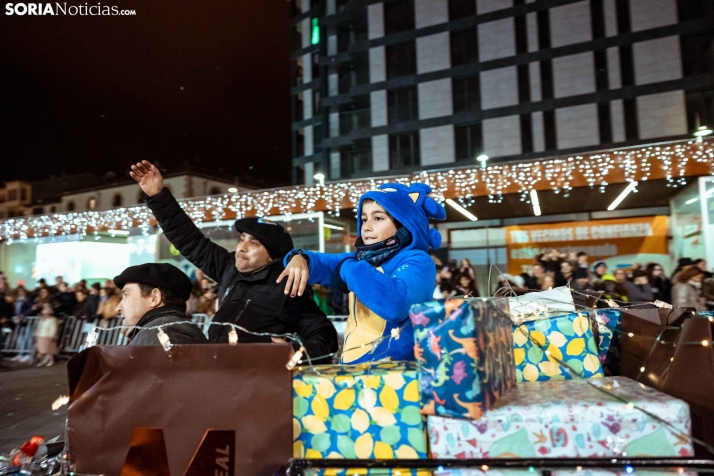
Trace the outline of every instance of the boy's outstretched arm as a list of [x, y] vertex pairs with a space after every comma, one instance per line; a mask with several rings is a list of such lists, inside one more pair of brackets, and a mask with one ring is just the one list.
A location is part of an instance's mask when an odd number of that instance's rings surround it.
[[354, 253], [350, 252], [337, 254], [332, 254], [309, 251], [303, 251], [309, 257], [309, 267], [301, 255], [294, 255], [290, 258], [290, 253], [285, 257], [284, 262], [285, 269], [277, 279], [278, 284], [287, 276], [285, 294], [296, 295], [303, 295], [306, 285], [318, 284], [325, 286], [330, 286], [330, 277], [333, 271], [342, 260], [350, 257], [354, 257]]
[[410, 307], [414, 304], [431, 299], [436, 277], [436, 273], [433, 260], [427, 255], [418, 254], [405, 259], [391, 275], [384, 274], [365, 261], [347, 260], [342, 264], [340, 275], [349, 288], [364, 305], [381, 317], [391, 322], [400, 322], [408, 317]]

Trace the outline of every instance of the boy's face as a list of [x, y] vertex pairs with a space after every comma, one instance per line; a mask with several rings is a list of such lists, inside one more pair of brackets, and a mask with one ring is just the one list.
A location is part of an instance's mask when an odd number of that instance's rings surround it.
[[360, 232], [363, 242], [367, 245], [377, 243], [385, 240], [395, 235], [397, 231], [397, 228], [382, 207], [375, 202], [368, 202], [363, 204], [361, 212], [362, 227]]

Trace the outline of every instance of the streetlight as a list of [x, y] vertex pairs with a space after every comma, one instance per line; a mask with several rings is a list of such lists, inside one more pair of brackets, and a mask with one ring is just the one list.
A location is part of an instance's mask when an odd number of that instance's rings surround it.
[[705, 125], [700, 125], [700, 120], [698, 112], [695, 117], [696, 125], [695, 131], [692, 135], [697, 138], [697, 143], [702, 143], [705, 136], [711, 135], [714, 131]]
[[238, 192], [238, 188], [234, 187], [229, 187], [227, 191], [230, 193], [236, 193]]
[[316, 173], [313, 178], [318, 181], [320, 186], [324, 186], [325, 175], [322, 173]]
[[482, 154], [478, 156], [477, 156], [476, 160], [481, 163], [481, 169], [486, 168], [486, 163], [489, 159], [489, 158], [486, 154]]

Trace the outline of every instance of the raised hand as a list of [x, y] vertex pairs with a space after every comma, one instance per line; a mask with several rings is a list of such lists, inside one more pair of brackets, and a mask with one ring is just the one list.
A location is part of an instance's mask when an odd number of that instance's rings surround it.
[[280, 283], [285, 277], [288, 277], [284, 293], [288, 294], [292, 297], [298, 296], [302, 296], [306, 287], [309, 275], [309, 269], [307, 261], [301, 255], [294, 255], [285, 269], [278, 278], [276, 283]]
[[159, 170], [154, 165], [144, 159], [143, 161], [131, 166], [130, 176], [137, 181], [145, 194], [150, 197], [156, 195], [164, 189], [163, 178]]

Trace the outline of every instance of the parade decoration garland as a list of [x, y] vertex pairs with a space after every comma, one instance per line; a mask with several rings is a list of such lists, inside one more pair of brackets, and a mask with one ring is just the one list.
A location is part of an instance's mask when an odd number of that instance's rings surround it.
[[[608, 184], [659, 179], [665, 179], [668, 186], [677, 187], [685, 184], [685, 175], [708, 175], [714, 172], [714, 141], [681, 141], [649, 146], [614, 150], [597, 153], [524, 162], [495, 164], [484, 168], [472, 167], [424, 171], [405, 176], [353, 181], [330, 182], [323, 185], [303, 186], [253, 191], [181, 200], [180, 205], [197, 224], [251, 216], [285, 215], [289, 217], [294, 213], [326, 210], [329, 215], [339, 216], [341, 209], [354, 208], [362, 194], [390, 181], [409, 185], [416, 180], [432, 187], [434, 198], [441, 203], [447, 198], [457, 199], [465, 208], [472, 205], [476, 197], [488, 196], [490, 203], [501, 203], [504, 194], [519, 193], [522, 201], [528, 201], [530, 190], [551, 190], [566, 197], [575, 186], [598, 187], [603, 193]], [[37, 239], [43, 236], [86, 235], [138, 228], [142, 234], [147, 235], [156, 222], [148, 208], [142, 205], [110, 210], [13, 218], [0, 221], [0, 239], [10, 244], [15, 240]]]

